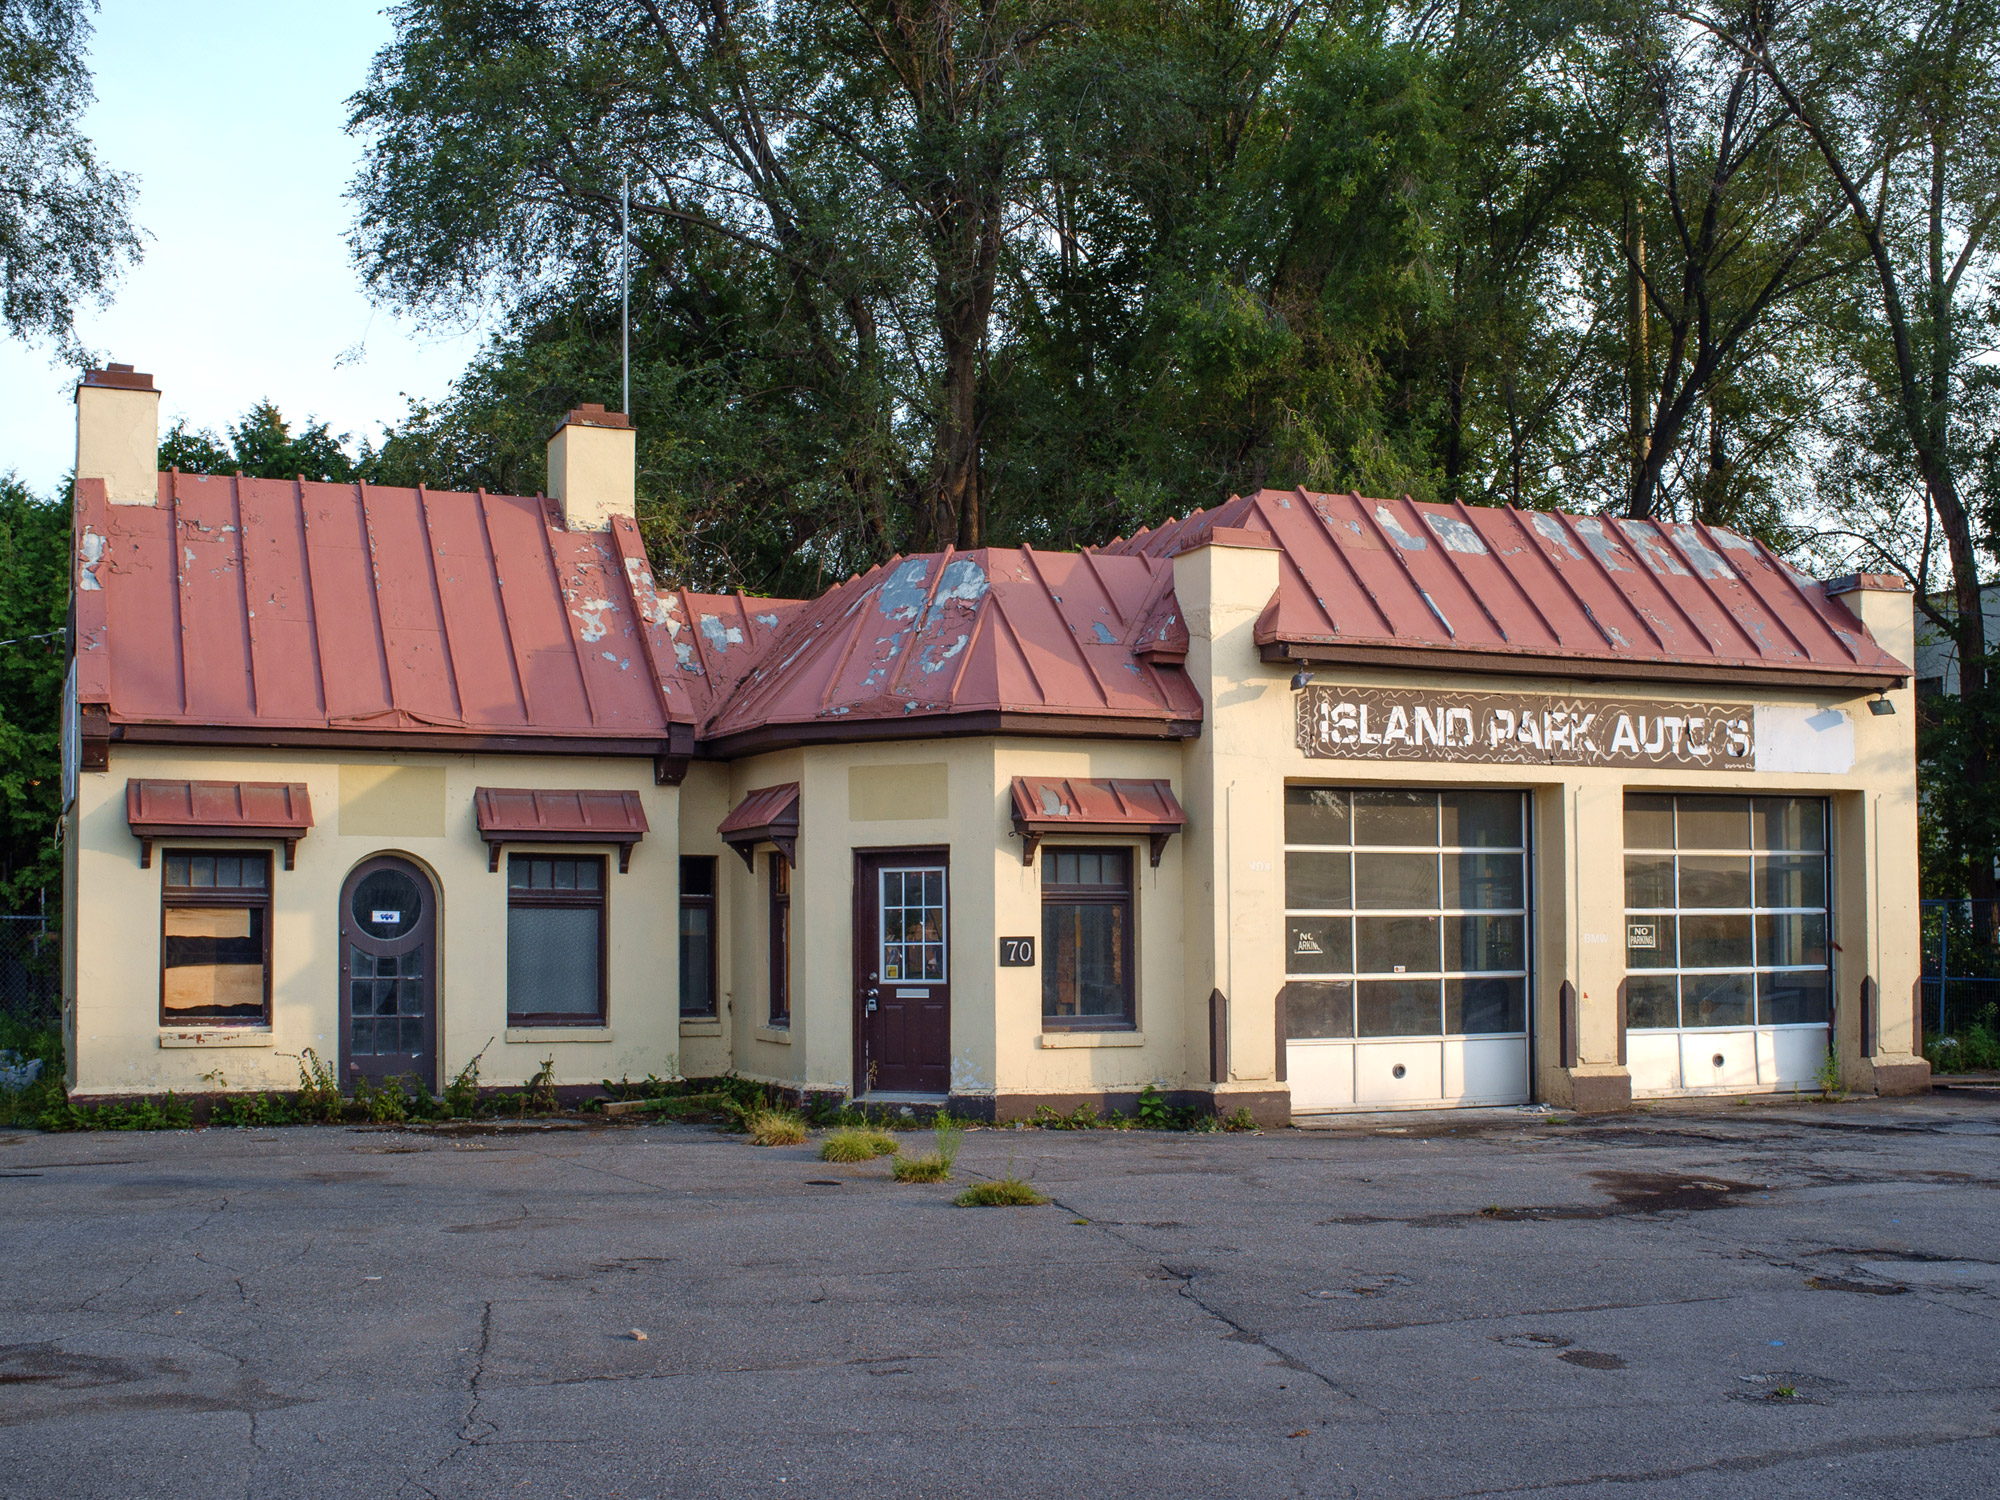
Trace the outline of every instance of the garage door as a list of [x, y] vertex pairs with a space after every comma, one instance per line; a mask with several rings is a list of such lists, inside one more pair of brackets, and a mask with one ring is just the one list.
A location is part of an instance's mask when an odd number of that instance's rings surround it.
[[1629, 794], [1625, 798], [1627, 1054], [1635, 1096], [1811, 1086], [1828, 1051], [1831, 993], [1829, 954], [1827, 808], [1822, 798]]
[[1518, 1103], [1529, 1098], [1526, 796], [1518, 792], [1438, 791], [1293, 785], [1285, 790], [1285, 828], [1287, 1072], [1294, 1111]]

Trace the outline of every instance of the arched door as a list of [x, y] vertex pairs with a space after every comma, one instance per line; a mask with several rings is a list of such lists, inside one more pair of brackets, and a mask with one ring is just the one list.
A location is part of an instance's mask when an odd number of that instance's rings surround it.
[[367, 859], [352, 872], [342, 888], [340, 993], [341, 1071], [344, 1087], [364, 1078], [377, 1083], [393, 1077], [413, 1076], [436, 1089], [435, 891], [427, 875], [409, 861], [390, 855]]

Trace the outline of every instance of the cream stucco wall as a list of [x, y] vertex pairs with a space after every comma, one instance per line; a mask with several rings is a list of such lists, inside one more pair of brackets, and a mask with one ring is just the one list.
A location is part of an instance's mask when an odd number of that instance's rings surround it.
[[[1296, 747], [1289, 668], [1261, 662], [1253, 637], [1255, 620], [1276, 585], [1277, 553], [1251, 548], [1210, 545], [1175, 559], [1176, 587], [1193, 638], [1187, 669], [1211, 711], [1200, 739], [1187, 747], [1189, 969], [1192, 993], [1206, 971], [1229, 999], [1229, 1086], [1276, 1089], [1276, 998], [1283, 986], [1282, 797], [1286, 782], [1442, 788], [1484, 786], [1522, 789], [1533, 796], [1534, 975], [1531, 992], [1537, 1097], [1568, 1104], [1586, 1078], [1622, 1081], [1617, 1028], [1619, 986], [1624, 976], [1623, 796], [1627, 789], [1810, 795], [1831, 800], [1837, 1046], [1847, 1087], [1872, 1088], [1875, 1064], [1910, 1064], [1919, 957], [1913, 692], [1907, 687], [1887, 694], [1897, 712], [1879, 717], [1868, 709], [1868, 693], [1589, 682], [1568, 678], [1327, 667], [1315, 668], [1318, 684], [1486, 693], [1550, 693], [1676, 701], [1698, 698], [1845, 714], [1853, 725], [1853, 767], [1839, 774], [1446, 764], [1312, 758]], [[1913, 649], [1910, 596], [1872, 593], [1848, 596], [1883, 646], [1907, 662]], [[1558, 1066], [1558, 993], [1567, 979], [1579, 990], [1578, 1068]], [[1864, 1058], [1859, 1011], [1863, 977], [1875, 978], [1880, 996], [1875, 1059]]]
[[[677, 1053], [678, 789], [654, 786], [648, 759], [353, 753], [338, 760], [307, 752], [215, 750], [118, 745], [106, 773], [84, 773], [68, 832], [74, 897], [69, 909], [74, 956], [66, 1004], [72, 1089], [83, 1096], [297, 1086], [299, 1054], [308, 1046], [328, 1062], [337, 1059], [339, 894], [356, 864], [376, 854], [401, 854], [429, 872], [440, 893], [437, 970], [441, 1081], [450, 1079], [478, 1053], [484, 1084], [517, 1084], [551, 1058], [559, 1085], [672, 1071]], [[160, 1020], [161, 842], [146, 870], [125, 818], [125, 781], [150, 778], [305, 782], [316, 825], [297, 845], [295, 870], [273, 858], [271, 1026], [162, 1027]], [[478, 836], [471, 799], [480, 786], [631, 789], [641, 793], [651, 830], [622, 875], [610, 846], [509, 844], [506, 853], [546, 847], [607, 855], [607, 1025], [509, 1031], [506, 1013], [506, 874], [488, 871], [488, 849]], [[396, 768], [420, 773], [403, 781], [404, 803], [382, 799], [383, 773]], [[172, 840], [175, 847], [273, 847], [267, 841]], [[386, 816], [406, 832], [356, 831], [383, 828]]]

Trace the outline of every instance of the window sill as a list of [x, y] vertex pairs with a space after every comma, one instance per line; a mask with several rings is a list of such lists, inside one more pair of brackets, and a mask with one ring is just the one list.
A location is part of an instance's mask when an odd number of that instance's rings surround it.
[[1136, 1030], [1112, 1030], [1100, 1031], [1076, 1030], [1072, 1031], [1045, 1031], [1039, 1035], [1038, 1046], [1044, 1049], [1139, 1047], [1145, 1045], [1144, 1033]]
[[275, 1033], [268, 1027], [163, 1028], [158, 1036], [161, 1049], [236, 1047], [275, 1047]]
[[766, 1025], [758, 1025], [753, 1030], [753, 1034], [756, 1039], [781, 1045], [791, 1045], [792, 1037], [789, 1027], [777, 1027]]
[[600, 1026], [531, 1026], [506, 1028], [503, 1040], [508, 1043], [546, 1043], [553, 1042], [608, 1043], [615, 1040], [615, 1033], [611, 1028]]
[[680, 1035], [697, 1037], [712, 1036], [719, 1037], [724, 1033], [720, 1019], [715, 1017], [687, 1017], [682, 1019], [679, 1024]]

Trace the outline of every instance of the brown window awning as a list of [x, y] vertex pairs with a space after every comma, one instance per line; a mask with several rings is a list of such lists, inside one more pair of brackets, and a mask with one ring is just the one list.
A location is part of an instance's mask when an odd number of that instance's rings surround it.
[[284, 840], [286, 870], [293, 869], [296, 844], [314, 825], [306, 784], [282, 783], [127, 779], [127, 824], [141, 843], [141, 868], [150, 868], [153, 841], [160, 838], [191, 837]]
[[744, 799], [718, 826], [718, 832], [724, 843], [737, 852], [754, 872], [754, 849], [760, 843], [775, 843], [790, 865], [797, 866], [796, 845], [800, 827], [798, 783], [787, 783], [750, 791]]
[[1014, 777], [1012, 783], [1015, 831], [1024, 839], [1023, 863], [1031, 866], [1039, 841], [1049, 833], [1148, 834], [1152, 865], [1158, 867], [1167, 839], [1184, 827], [1187, 818], [1166, 779], [1143, 780], [1045, 777]]
[[489, 844], [489, 871], [498, 871], [502, 845], [507, 842], [557, 842], [616, 843], [619, 847], [619, 871], [628, 872], [632, 847], [650, 830], [638, 792], [628, 791], [588, 790], [549, 790], [483, 787], [475, 789], [475, 812], [480, 835]]

